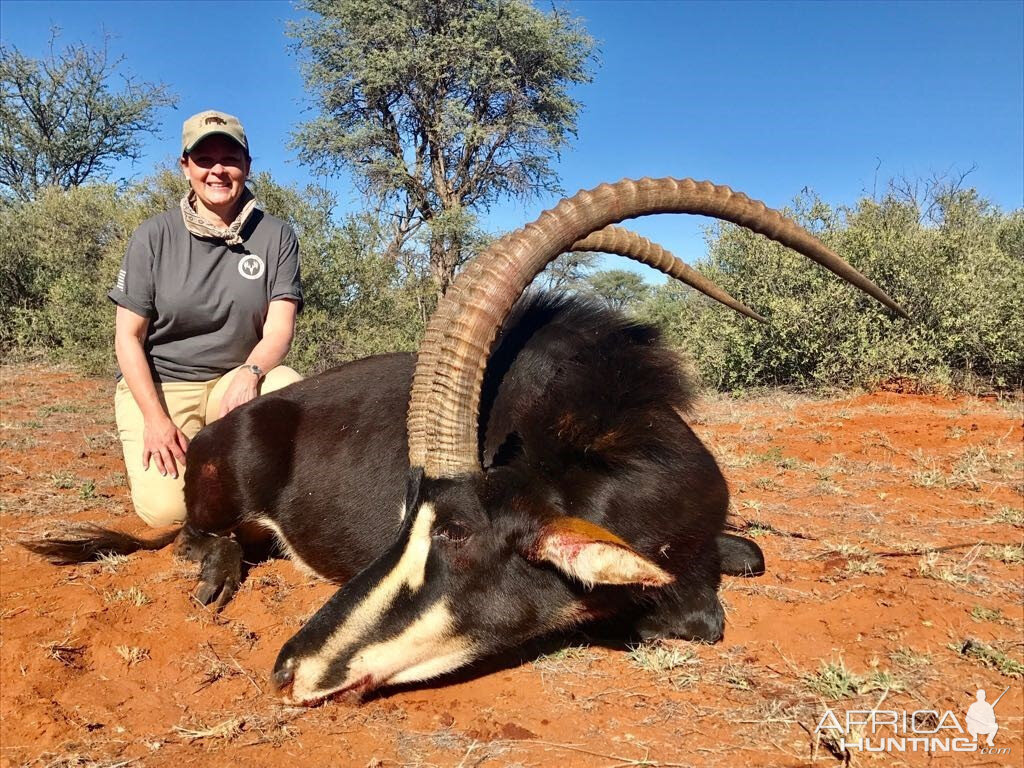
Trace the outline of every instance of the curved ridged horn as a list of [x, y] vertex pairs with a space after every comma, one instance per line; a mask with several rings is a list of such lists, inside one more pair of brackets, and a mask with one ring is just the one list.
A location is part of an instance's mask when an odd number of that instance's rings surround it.
[[668, 251], [639, 234], [624, 228], [610, 225], [572, 244], [568, 250], [579, 252], [598, 252], [626, 256], [658, 270], [667, 275], [687, 284], [715, 300], [746, 316], [763, 323], [767, 322], [765, 318], [737, 300], [714, 283], [687, 265]]
[[[742, 314], [761, 322], [767, 322], [764, 317], [744, 305], [723, 290], [719, 286], [691, 268], [664, 248], [628, 229], [610, 225], [570, 245], [566, 251], [591, 251], [623, 256], [637, 260], [685, 283]], [[432, 323], [421, 345], [418, 358], [427, 369], [432, 369], [436, 356], [434, 352], [438, 342], [437, 333], [446, 326], [445, 316], [454, 309], [455, 303], [442, 303], [431, 318]], [[425, 412], [414, 414], [410, 408], [408, 427], [409, 434], [424, 434]], [[449, 291], [449, 296], [457, 289], [454, 284]]]
[[490, 351], [500, 326], [521, 294], [545, 265], [579, 239], [610, 224], [638, 216], [659, 213], [685, 213], [706, 215], [733, 222], [766, 236], [814, 260], [906, 318], [906, 313], [881, 289], [792, 220], [741, 193], [711, 183], [667, 178], [620, 181], [577, 193], [541, 215], [535, 222], [498, 240], [463, 270], [439, 305], [429, 323], [420, 350], [413, 381], [408, 420], [410, 464], [431, 478], [454, 478], [479, 471], [477, 431], [481, 385]]

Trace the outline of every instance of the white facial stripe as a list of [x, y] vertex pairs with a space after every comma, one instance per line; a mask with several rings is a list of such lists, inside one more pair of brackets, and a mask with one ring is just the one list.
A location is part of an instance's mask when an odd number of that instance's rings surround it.
[[408, 586], [413, 592], [418, 591], [424, 582], [426, 565], [432, 541], [432, 529], [435, 516], [435, 511], [432, 504], [422, 504], [418, 511], [406, 549], [393, 572], [385, 577], [385, 581], [394, 578]]
[[388, 680], [389, 684], [398, 684], [428, 680], [450, 671], [457, 669], [471, 661], [475, 656], [474, 648], [467, 645], [460, 647], [454, 646], [455, 640], [454, 638], [448, 643], [454, 647], [447, 654], [425, 661], [399, 672]]
[[297, 674], [291, 700], [300, 702], [321, 699], [340, 689], [351, 686], [369, 675], [375, 682], [375, 686], [385, 683], [394, 684], [426, 680], [462, 666], [474, 657], [474, 649], [467, 637], [451, 636], [452, 617], [446, 600], [442, 599], [421, 615], [397, 637], [367, 647], [354, 657], [345, 680], [334, 687], [322, 689], [300, 689]]
[[387, 574], [351, 612], [347, 620], [328, 640], [325, 647], [333, 658], [335, 650], [339, 650], [357, 639], [381, 617], [404, 585], [415, 591], [422, 585], [431, 541], [431, 530], [435, 513], [432, 505], [424, 504], [419, 509], [405, 550], [393, 570]]
[[422, 614], [399, 635], [386, 641], [372, 645], [359, 652], [353, 659], [349, 676], [352, 681], [370, 675], [377, 681], [398, 682], [410, 682], [436, 676], [457, 666], [472, 655], [468, 638], [453, 636], [453, 621], [447, 600], [441, 599]]
[[268, 518], [258, 518], [255, 523], [271, 531], [276, 537], [278, 542], [286, 555], [295, 565], [298, 569], [307, 575], [320, 579], [320, 575], [301, 559], [292, 547], [277, 524]]
[[347, 619], [326, 641], [317, 654], [298, 660], [294, 678], [293, 695], [299, 701], [312, 699], [326, 694], [316, 692], [316, 686], [327, 670], [332, 660], [369, 632], [389, 608], [404, 585], [416, 592], [424, 583], [427, 558], [431, 543], [431, 531], [436, 511], [431, 504], [425, 503], [419, 507], [406, 548], [395, 567], [382, 579], [350, 613]]

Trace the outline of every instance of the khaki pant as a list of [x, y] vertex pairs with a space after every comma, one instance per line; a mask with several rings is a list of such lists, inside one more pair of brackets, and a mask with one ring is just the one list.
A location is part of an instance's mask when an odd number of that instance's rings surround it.
[[[115, 395], [115, 415], [135, 511], [150, 526], [158, 527], [182, 522], [185, 518], [184, 483], [184, 468], [179, 468], [178, 477], [162, 476], [152, 458], [148, 469], [144, 470], [142, 464], [144, 419], [124, 379], [117, 384]], [[238, 368], [220, 377], [206, 382], [170, 382], [156, 385], [157, 392], [166, 411], [173, 422], [190, 440], [207, 424], [216, 421], [222, 398]], [[260, 394], [268, 393], [303, 379], [300, 375], [288, 367], [278, 366], [267, 373], [259, 387]]]

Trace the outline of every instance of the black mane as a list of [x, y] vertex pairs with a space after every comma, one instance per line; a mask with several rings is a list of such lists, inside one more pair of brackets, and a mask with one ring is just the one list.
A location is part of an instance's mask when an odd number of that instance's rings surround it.
[[694, 383], [679, 368], [677, 355], [663, 344], [658, 330], [588, 298], [563, 294], [533, 293], [518, 301], [499, 337], [486, 370], [481, 397], [480, 438], [482, 464], [487, 467], [502, 459], [501, 454], [514, 448], [529, 449], [534, 456], [552, 450], [610, 454], [614, 434], [623, 432], [630, 418], [688, 410], [693, 399]]

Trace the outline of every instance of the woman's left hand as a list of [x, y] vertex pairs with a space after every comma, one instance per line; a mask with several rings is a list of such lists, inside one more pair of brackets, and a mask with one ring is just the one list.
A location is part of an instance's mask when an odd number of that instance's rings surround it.
[[221, 402], [220, 412], [217, 418], [221, 418], [235, 408], [257, 397], [258, 393], [258, 378], [248, 371], [243, 369], [237, 372], [228, 386]]
[[245, 365], [238, 369], [229, 384], [221, 401], [220, 412], [217, 418], [221, 418], [235, 408], [257, 397], [259, 380], [252, 372], [249, 366], [256, 364], [266, 371], [270, 371], [284, 359], [288, 352], [293, 334], [298, 306], [297, 300], [289, 298], [271, 300], [263, 329], [263, 337], [250, 353]]

